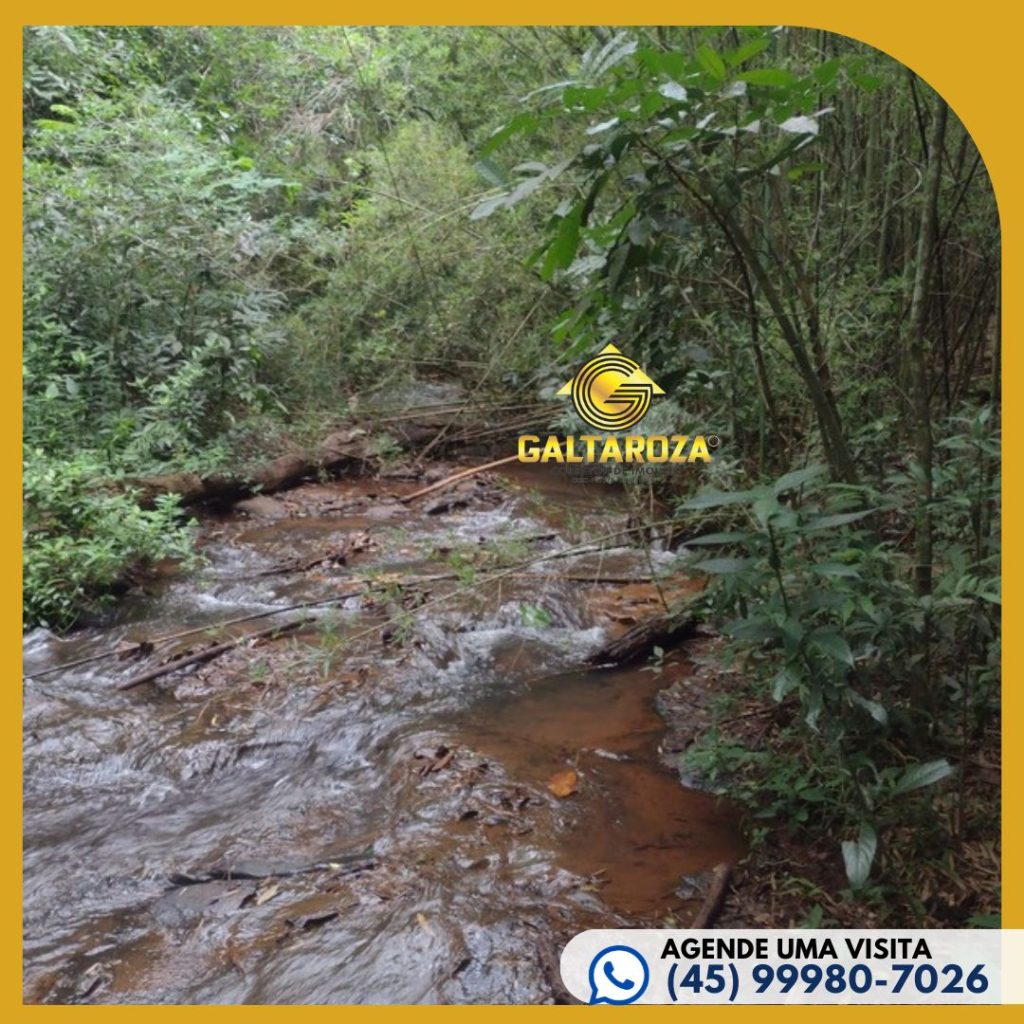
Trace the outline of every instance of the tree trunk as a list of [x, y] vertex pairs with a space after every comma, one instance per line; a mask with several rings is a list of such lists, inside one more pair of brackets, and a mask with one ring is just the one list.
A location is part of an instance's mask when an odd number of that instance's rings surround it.
[[215, 473], [204, 475], [193, 473], [174, 473], [142, 478], [126, 478], [118, 483], [119, 488], [139, 491], [139, 505], [151, 508], [162, 494], [178, 494], [184, 505], [211, 504], [229, 504], [239, 499], [259, 493], [269, 493], [289, 488], [322, 471], [338, 472], [371, 459], [364, 431], [339, 431], [329, 436], [315, 453], [309, 454], [295, 454], [282, 456], [244, 473]]
[[941, 96], [937, 95], [929, 144], [924, 189], [924, 198], [918, 234], [913, 286], [907, 332], [908, 336], [907, 348], [912, 400], [915, 457], [921, 472], [920, 493], [915, 525], [915, 584], [918, 595], [930, 595], [932, 587], [933, 538], [931, 505], [933, 498], [933, 441], [931, 420], [929, 347], [925, 336], [927, 319], [928, 289], [933, 269], [940, 179], [948, 111], [948, 106]]

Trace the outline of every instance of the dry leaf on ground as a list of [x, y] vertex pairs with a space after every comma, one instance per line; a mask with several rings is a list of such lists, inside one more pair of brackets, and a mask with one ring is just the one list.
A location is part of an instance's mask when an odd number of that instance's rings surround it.
[[577, 792], [579, 787], [579, 775], [572, 769], [566, 769], [556, 773], [548, 780], [547, 787], [552, 794], [560, 798], [565, 798]]

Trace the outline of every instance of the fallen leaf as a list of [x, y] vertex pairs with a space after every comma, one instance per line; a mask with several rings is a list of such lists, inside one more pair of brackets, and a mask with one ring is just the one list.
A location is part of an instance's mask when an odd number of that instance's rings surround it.
[[429, 761], [427, 763], [416, 770], [420, 776], [425, 776], [433, 772], [441, 771], [449, 765], [454, 758], [455, 750], [441, 744], [435, 751], [418, 752], [415, 756], [416, 759]]
[[260, 906], [272, 899], [279, 892], [279, 887], [278, 883], [274, 882], [270, 884], [262, 887], [256, 893], [254, 902], [256, 906]]
[[548, 780], [547, 787], [552, 794], [560, 798], [566, 798], [578, 791], [579, 785], [579, 775], [572, 769], [566, 769], [556, 773]]

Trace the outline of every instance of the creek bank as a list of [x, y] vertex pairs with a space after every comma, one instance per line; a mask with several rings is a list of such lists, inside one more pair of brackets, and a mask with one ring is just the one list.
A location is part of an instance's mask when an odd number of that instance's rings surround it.
[[[768, 800], [738, 810], [749, 845], [736, 863], [715, 924], [722, 928], [787, 928], [800, 927], [891, 928], [893, 920], [913, 920], [918, 928], [970, 927], [970, 917], [999, 904], [1001, 874], [998, 847], [991, 843], [990, 809], [1000, 806], [1000, 734], [995, 728], [981, 736], [975, 758], [965, 766], [965, 802], [971, 818], [964, 822], [964, 851], [972, 864], [972, 885], [951, 876], [942, 862], [913, 854], [916, 837], [908, 830], [880, 851], [888, 874], [895, 884], [883, 902], [850, 897], [837, 835], [827, 830], [789, 821], [781, 814], [763, 815]], [[784, 733], [791, 721], [796, 705], [753, 690], [738, 666], [729, 667], [723, 652], [724, 639], [701, 625], [685, 647], [691, 673], [660, 691], [655, 702], [668, 727], [662, 746], [664, 763], [679, 771], [684, 784], [719, 793], [733, 780], [705, 778], [686, 767], [684, 756], [695, 744], [710, 737], [719, 746], [735, 746], [781, 760], [794, 754]], [[948, 803], [939, 813], [953, 811]]]

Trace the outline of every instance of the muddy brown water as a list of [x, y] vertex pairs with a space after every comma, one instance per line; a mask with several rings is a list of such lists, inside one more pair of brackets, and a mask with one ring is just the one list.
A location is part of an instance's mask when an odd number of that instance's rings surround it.
[[[712, 796], [683, 787], [660, 750], [666, 728], [653, 703], [658, 690], [686, 676], [686, 663], [671, 657], [660, 669], [595, 670], [579, 667], [604, 638], [659, 607], [655, 587], [581, 583], [580, 576], [648, 576], [649, 556], [609, 541], [598, 551], [549, 560], [487, 582], [480, 569], [584, 544], [622, 525], [627, 511], [619, 491], [520, 466], [497, 481], [463, 484], [452, 507], [429, 513], [396, 500], [421, 484], [396, 480], [344, 480], [254, 500], [229, 515], [204, 518], [198, 530], [204, 565], [166, 576], [120, 602], [104, 621], [60, 639], [40, 630], [25, 637], [25, 672], [60, 666], [126, 642], [176, 633], [301, 601], [319, 601], [370, 580], [370, 590], [319, 610], [317, 623], [295, 636], [241, 647], [207, 665], [125, 692], [116, 683], [205, 639], [184, 637], [139, 660], [106, 659], [29, 679], [24, 696], [24, 987], [31, 1002], [341, 1003], [544, 1002], [556, 998], [559, 947], [582, 928], [689, 922], [699, 901], [702, 873], [742, 850], [732, 817]], [[573, 778], [577, 792], [558, 797], [548, 785], [555, 776]], [[447, 571], [460, 578], [410, 587], [408, 579]], [[293, 568], [348, 545], [348, 558]], [[652, 552], [656, 569], [670, 565], [670, 553]]]

